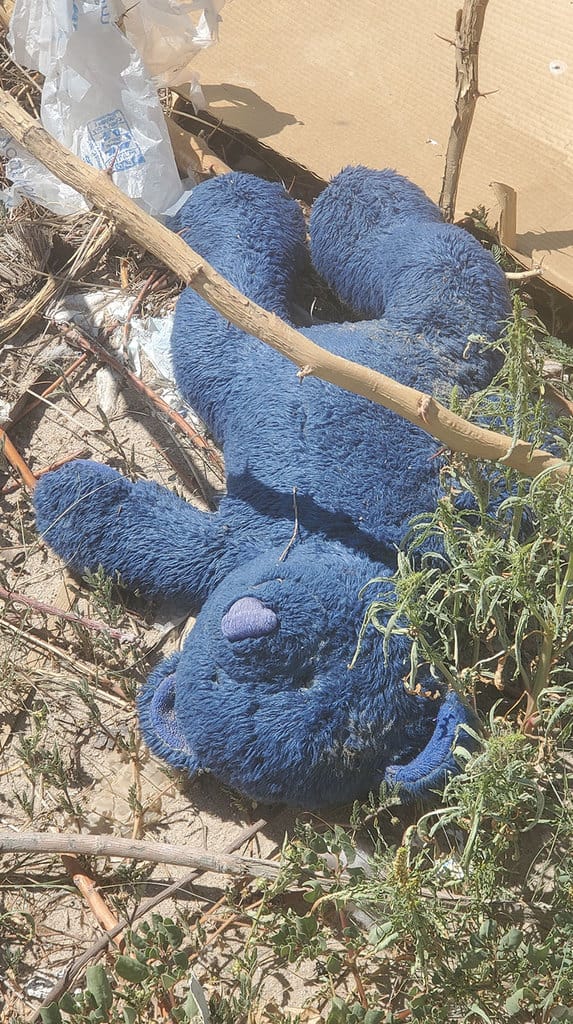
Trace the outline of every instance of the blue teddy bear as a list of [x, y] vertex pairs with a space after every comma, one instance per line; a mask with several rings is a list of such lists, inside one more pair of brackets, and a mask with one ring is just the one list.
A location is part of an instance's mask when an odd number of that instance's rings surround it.
[[[385, 408], [315, 378], [299, 379], [291, 362], [231, 324], [188, 287], [179, 298], [171, 340], [178, 386], [224, 449], [228, 490], [214, 513], [204, 513], [153, 482], [132, 483], [111, 468], [90, 461], [74, 462], [40, 479], [34, 496], [39, 532], [62, 558], [79, 570], [103, 568], [150, 597], [184, 596], [201, 608], [183, 649], [156, 667], [138, 698], [142, 730], [151, 749], [172, 766], [192, 774], [205, 771], [251, 798], [311, 808], [355, 799], [387, 780], [408, 797], [439, 787], [456, 768], [453, 750], [461, 726], [474, 720], [462, 700], [423, 669], [417, 693], [408, 689], [411, 643], [406, 631], [392, 636], [387, 653], [377, 630], [367, 630], [355, 667], [350, 668], [368, 599], [362, 591], [371, 579], [390, 598], [397, 550], [413, 515], [433, 510], [441, 495], [436, 440]], [[312, 326], [303, 332], [320, 346], [446, 400], [454, 384], [465, 394], [486, 386], [499, 366], [494, 351], [467, 343], [470, 333], [495, 339], [510, 309], [505, 277], [488, 253], [465, 231], [443, 222], [437, 206], [417, 187], [394, 172], [354, 167], [342, 171], [316, 200], [310, 222], [312, 261], [328, 283], [365, 320]], [[181, 213], [179, 226], [190, 245], [247, 296], [292, 324], [297, 285], [307, 258], [302, 211], [279, 185], [233, 172], [198, 185]]]

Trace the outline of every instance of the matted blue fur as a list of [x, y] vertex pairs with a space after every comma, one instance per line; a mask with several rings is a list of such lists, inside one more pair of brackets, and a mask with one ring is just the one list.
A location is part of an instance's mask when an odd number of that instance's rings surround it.
[[[375, 576], [390, 595], [397, 548], [413, 515], [433, 509], [440, 495], [438, 445], [429, 435], [382, 407], [314, 378], [299, 379], [291, 362], [227, 322], [189, 288], [178, 301], [171, 345], [179, 388], [224, 447], [228, 489], [216, 513], [204, 514], [154, 483], [131, 483], [112, 469], [90, 462], [74, 462], [40, 479], [35, 494], [38, 530], [61, 556], [78, 569], [103, 567], [150, 596], [183, 595], [202, 607], [182, 650], [156, 668], [138, 699], [142, 727], [150, 748], [171, 764], [193, 773], [205, 770], [254, 799], [311, 807], [354, 799], [387, 780], [410, 796], [440, 785], [456, 767], [452, 750], [460, 726], [473, 720], [468, 708], [427, 673], [419, 678], [421, 692], [408, 691], [411, 643], [406, 633], [392, 636], [386, 658], [381, 635], [369, 630], [354, 668], [349, 668], [371, 592], [361, 590]], [[304, 332], [321, 346], [437, 396], [446, 398], [454, 384], [465, 392], [485, 386], [497, 367], [495, 355], [467, 342], [471, 333], [493, 338], [510, 309], [504, 275], [478, 243], [462, 230], [444, 224], [435, 205], [415, 186], [392, 171], [376, 172], [359, 167], [343, 170], [316, 200], [310, 223], [312, 259], [332, 287], [368, 321], [310, 327]], [[246, 175], [232, 174], [198, 185], [179, 217], [189, 244], [251, 298], [289, 321], [298, 275], [305, 262], [305, 226], [299, 208], [280, 187]]]

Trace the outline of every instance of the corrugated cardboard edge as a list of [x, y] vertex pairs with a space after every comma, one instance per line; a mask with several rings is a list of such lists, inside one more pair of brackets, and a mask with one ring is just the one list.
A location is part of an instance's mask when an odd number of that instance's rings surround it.
[[[375, 167], [392, 166], [418, 183], [436, 200], [440, 192], [447, 141], [454, 111], [454, 50], [446, 41], [452, 37], [459, 0], [408, 0], [363, 0], [357, 7], [338, 0], [300, 0], [295, 7], [290, 0], [232, 0], [224, 7], [220, 44], [201, 54], [197, 62], [210, 113], [264, 141], [267, 145], [326, 179], [347, 163], [362, 163]], [[480, 50], [480, 97], [464, 160], [456, 211], [457, 217], [483, 204], [495, 219], [500, 215], [491, 182], [506, 182], [517, 195], [517, 233], [512, 251], [525, 268], [540, 265], [544, 279], [568, 295], [573, 295], [573, 11], [568, 0], [519, 0], [492, 0], [488, 6]]]

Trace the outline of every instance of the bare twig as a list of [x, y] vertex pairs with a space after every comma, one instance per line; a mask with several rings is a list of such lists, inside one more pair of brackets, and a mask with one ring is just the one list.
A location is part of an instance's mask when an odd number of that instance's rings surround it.
[[0, 426], [0, 451], [12, 467], [19, 475], [24, 485], [30, 490], [34, 489], [36, 482], [36, 478], [20, 454], [11, 441], [4, 429]]
[[87, 361], [89, 357], [88, 353], [84, 353], [79, 356], [51, 383], [41, 391], [36, 391], [30, 388], [22, 395], [13, 408], [10, 414], [10, 425], [16, 425], [36, 407], [42, 403], [42, 399], [46, 398], [55, 392], [62, 383], [75, 373], [75, 371]]
[[457, 12], [455, 32], [456, 74], [455, 117], [451, 128], [446, 155], [445, 168], [439, 205], [446, 221], [452, 222], [454, 218], [457, 193], [462, 163], [477, 100], [480, 94], [478, 87], [478, 58], [479, 46], [488, 0], [465, 0], [463, 8]]
[[530, 278], [542, 276], [543, 271], [541, 267], [535, 267], [528, 270], [513, 272], [506, 272], [505, 275], [506, 279], [512, 281], [522, 281]]
[[[110, 909], [97, 889], [95, 881], [83, 870], [77, 857], [72, 855], [62, 855], [62, 862], [66, 871], [72, 878], [74, 883], [104, 930], [109, 931], [115, 928], [119, 923], [117, 918]], [[112, 941], [120, 948], [122, 948], [122, 941], [116, 936]]]
[[[346, 947], [346, 958], [349, 969], [354, 979], [356, 986], [359, 1000], [362, 1007], [368, 1008], [368, 1001], [363, 982], [357, 966], [357, 953], [349, 943]], [[338, 912], [341, 927], [343, 934], [348, 927], [348, 918], [343, 908], [339, 908]]]
[[[91, 961], [96, 960], [104, 953], [109, 943], [127, 927], [132, 927], [136, 921], [150, 912], [162, 902], [190, 886], [202, 874], [201, 870], [194, 869], [169, 885], [161, 892], [149, 898], [140, 905], [129, 920], [123, 919], [112, 929], [99, 938], [89, 949], [70, 964], [65, 972], [44, 999], [42, 1005], [29, 1023], [32, 1024], [40, 1018], [40, 1009], [56, 1002], [69, 987], [75, 979]], [[235, 840], [224, 848], [224, 854], [230, 855], [239, 849], [263, 828], [268, 822], [260, 818], [257, 822], [243, 830]]]
[[124, 353], [127, 352], [129, 339], [130, 327], [130, 321], [137, 311], [146, 295], [147, 295], [158, 276], [158, 271], [153, 271], [146, 280], [140, 289], [137, 295], [133, 301], [128, 311], [122, 333], [122, 348]]
[[[69, 462], [84, 458], [91, 454], [91, 450], [87, 448], [83, 448], [76, 451], [51, 463], [49, 466], [36, 470], [35, 475], [37, 479], [49, 472], [56, 470]], [[5, 485], [2, 489], [2, 494], [9, 494], [18, 490], [21, 485], [21, 481], [14, 481]]]
[[141, 640], [135, 634], [111, 627], [98, 620], [92, 619], [37, 600], [24, 594], [9, 591], [0, 586], [0, 599], [13, 604], [23, 605], [43, 615], [51, 616], [77, 624], [91, 631], [106, 634], [122, 643], [136, 644]]
[[[233, 324], [260, 339], [300, 367], [304, 376], [312, 375], [367, 398], [392, 410], [437, 438], [449, 448], [477, 458], [495, 460], [506, 459], [505, 465], [533, 478], [545, 470], [553, 470], [552, 478], [556, 483], [570, 474], [570, 467], [542, 449], [533, 449], [525, 440], [514, 443], [508, 436], [479, 427], [454, 414], [434, 399], [369, 368], [328, 352], [242, 294], [218, 273], [180, 238], [150, 217], [112, 183], [107, 175], [84, 163], [55, 140], [4, 91], [0, 90], [0, 124], [22, 145], [58, 176], [104, 210], [134, 241], [151, 251]], [[473, 6], [485, 9], [487, 0], [481, 0]]]
[[18, 832], [0, 830], [0, 854], [30, 852], [42, 854], [53, 853], [69, 853], [95, 857], [114, 857], [198, 868], [205, 871], [243, 877], [257, 877], [276, 879], [279, 869], [278, 864], [268, 860], [223, 854], [211, 854], [201, 849], [191, 847], [99, 835], [67, 835], [58, 833]]

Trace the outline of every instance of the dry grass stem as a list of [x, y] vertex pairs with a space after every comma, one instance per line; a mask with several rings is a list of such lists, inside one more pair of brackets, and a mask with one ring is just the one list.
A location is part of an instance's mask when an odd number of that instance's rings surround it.
[[54, 617], [79, 625], [85, 629], [99, 633], [103, 633], [115, 639], [120, 643], [131, 644], [141, 643], [141, 639], [135, 634], [111, 627], [101, 621], [89, 618], [37, 600], [21, 593], [10, 591], [0, 586], [0, 599], [10, 604], [23, 605], [42, 615]]

